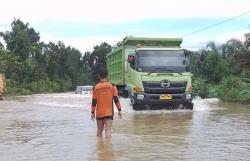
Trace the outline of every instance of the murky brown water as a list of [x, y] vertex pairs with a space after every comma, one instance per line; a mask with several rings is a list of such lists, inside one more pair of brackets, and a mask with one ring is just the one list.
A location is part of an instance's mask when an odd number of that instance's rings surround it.
[[117, 116], [114, 118], [112, 140], [98, 139], [95, 137], [96, 129], [96, 124], [90, 120], [90, 98], [70, 93], [64, 93], [62, 94], [50, 94], [21, 97], [16, 100], [4, 101], [0, 102], [0, 161], [27, 161], [31, 160], [48, 161], [80, 161], [105, 160], [110, 161], [114, 160], [121, 161], [138, 161], [193, 160], [250, 160], [250, 106], [243, 106], [236, 104], [220, 104], [216, 99], [204, 100], [195, 100], [195, 106], [193, 111], [156, 111], [134, 112], [129, 105], [129, 100], [122, 99], [123, 111], [123, 117], [120, 121]]

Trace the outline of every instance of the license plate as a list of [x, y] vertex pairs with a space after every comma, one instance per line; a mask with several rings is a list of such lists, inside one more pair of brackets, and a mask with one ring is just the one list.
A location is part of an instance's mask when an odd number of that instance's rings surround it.
[[172, 95], [166, 94], [162, 94], [161, 96], [160, 94], [160, 99], [163, 100], [171, 100], [172, 99]]

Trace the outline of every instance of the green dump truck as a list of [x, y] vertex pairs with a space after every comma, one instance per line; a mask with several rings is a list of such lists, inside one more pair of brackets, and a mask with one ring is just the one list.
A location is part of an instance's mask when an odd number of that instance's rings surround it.
[[0, 74], [0, 100], [4, 99], [2, 98], [6, 90], [6, 89], [5, 75], [4, 74]]
[[181, 48], [182, 39], [178, 38], [153, 38], [131, 37], [126, 37], [120, 45], [110, 52], [107, 56], [107, 66], [109, 73], [108, 78], [110, 82], [116, 84], [120, 95], [124, 97], [129, 97], [134, 110], [144, 110], [167, 109], [177, 109], [182, 108], [193, 109], [192, 96], [191, 74], [190, 71], [189, 58], [190, 52]]

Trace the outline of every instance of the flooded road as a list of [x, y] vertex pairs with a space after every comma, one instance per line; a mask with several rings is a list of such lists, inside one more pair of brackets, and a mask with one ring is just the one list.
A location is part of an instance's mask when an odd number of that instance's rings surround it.
[[68, 93], [60, 94], [45, 94], [21, 97], [16, 100], [0, 101], [0, 161], [29, 161], [33, 160], [46, 161], [107, 161], [141, 161], [189, 160], [250, 160], [250, 105], [228, 104], [219, 103], [217, 99], [199, 100], [201, 99], [194, 100], [195, 105], [193, 111], [150, 111], [134, 112], [129, 104], [129, 100], [125, 99], [121, 99], [123, 110], [123, 118], [119, 120], [116, 113], [113, 124], [112, 140], [100, 139], [96, 139], [96, 123], [90, 120], [90, 97]]

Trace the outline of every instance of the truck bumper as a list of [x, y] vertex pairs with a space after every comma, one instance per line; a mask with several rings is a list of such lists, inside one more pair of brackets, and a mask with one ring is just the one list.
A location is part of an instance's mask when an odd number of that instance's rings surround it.
[[157, 94], [141, 93], [135, 93], [133, 97], [132, 96], [133, 102], [133, 109], [136, 110], [150, 110], [169, 109], [193, 109], [192, 96], [193, 98], [192, 93], [175, 94], [171, 94], [172, 99], [160, 99], [161, 94]]

